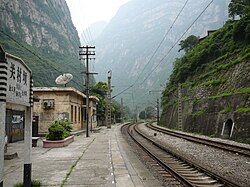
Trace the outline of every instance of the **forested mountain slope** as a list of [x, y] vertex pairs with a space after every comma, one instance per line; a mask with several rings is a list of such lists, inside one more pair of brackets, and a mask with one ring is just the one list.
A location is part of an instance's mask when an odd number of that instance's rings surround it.
[[[229, 137], [236, 139], [243, 139], [247, 142], [250, 142], [250, 128], [249, 124], [250, 112], [250, 18], [249, 14], [236, 21], [229, 21], [220, 29], [204, 39], [192, 50], [188, 52], [181, 58], [176, 60], [173, 72], [163, 94], [162, 101], [163, 112], [161, 118], [161, 124], [171, 128], [178, 128], [178, 99], [181, 99], [182, 107], [182, 118], [183, 130], [210, 135]], [[178, 84], [181, 88], [181, 98], [177, 98], [178, 92]]]
[[55, 80], [58, 75], [65, 73], [69, 73], [73, 74], [74, 78], [69, 84], [81, 89], [82, 78], [81, 77], [81, 71], [78, 53], [80, 44], [79, 38], [76, 30], [72, 22], [69, 10], [65, 1], [66, 0], [58, 0], [54, 1], [46, 0], [39, 0], [35, 1], [31, 0], [21, 0], [17, 1], [13, 0], [0, 0], [0, 45], [8, 52], [23, 59], [28, 66], [32, 69], [33, 72], [34, 86], [55, 86]]

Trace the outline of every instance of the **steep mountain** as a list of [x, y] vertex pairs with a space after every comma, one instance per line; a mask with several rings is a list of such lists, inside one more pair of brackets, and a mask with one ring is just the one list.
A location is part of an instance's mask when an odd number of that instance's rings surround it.
[[250, 128], [249, 124], [250, 112], [250, 15], [248, 11], [248, 15], [236, 21], [228, 21], [222, 28], [205, 38], [192, 50], [188, 52], [181, 58], [176, 61], [173, 72], [167, 85], [163, 93], [162, 102], [163, 112], [161, 118], [161, 124], [170, 128], [178, 129], [180, 125], [179, 119], [182, 119], [182, 130], [192, 132], [206, 134], [206, 135], [229, 138], [247, 143], [250, 143]]
[[69, 84], [74, 86], [80, 89], [82, 80], [81, 75], [81, 71], [78, 52], [80, 44], [79, 38], [76, 30], [72, 22], [69, 10], [65, 0], [49, 1], [51, 0], [41, 0], [37, 1], [31, 0], [0, 0], [0, 44], [6, 51], [23, 59], [27, 65], [33, 70], [34, 86], [54, 86], [56, 77], [61, 74], [65, 73], [69, 73], [73, 74], [74, 78]]
[[[129, 89], [130, 95], [119, 95], [126, 99], [126, 104], [132, 99], [131, 94], [131, 90], [133, 93], [133, 98], [138, 103], [142, 103], [150, 101], [148, 94], [150, 90], [159, 90], [166, 82], [172, 70], [172, 64], [175, 58], [179, 57], [182, 53], [178, 53], [178, 45], [175, 45], [182, 35], [208, 4], [208, 1], [196, 1], [192, 0], [188, 2], [176, 22], [163, 40], [165, 35], [186, 1], [184, 0], [177, 0], [173, 1], [169, 0], [131, 0], [120, 8], [115, 16], [109, 23], [95, 42], [96, 48], [96, 70], [99, 74], [97, 77], [98, 80], [106, 80], [107, 72], [111, 69], [113, 74], [112, 81], [114, 86], [113, 95], [115, 95], [127, 87], [135, 83], [135, 85]], [[219, 1], [214, 1], [198, 20], [181, 39], [193, 34], [201, 37], [205, 36], [208, 30], [212, 30], [220, 28], [227, 19], [227, 12], [228, 0], [221, 0]], [[162, 44], [154, 56], [153, 56], [161, 40]], [[156, 99], [152, 95], [151, 102]]]

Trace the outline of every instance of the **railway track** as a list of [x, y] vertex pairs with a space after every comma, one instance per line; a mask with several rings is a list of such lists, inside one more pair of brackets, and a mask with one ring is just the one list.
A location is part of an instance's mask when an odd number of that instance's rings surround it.
[[212, 186], [216, 187], [227, 186], [234, 187], [239, 186], [232, 182], [205, 169], [198, 166], [179, 155], [177, 155], [158, 143], [155, 142], [140, 132], [138, 128], [134, 125], [130, 124], [122, 127], [122, 133], [128, 136], [135, 142], [133, 148], [137, 147], [137, 151], [142, 159], [152, 170], [153, 167], [153, 172], [156, 172], [158, 177], [163, 180], [165, 186], [187, 186], [205, 187]]
[[155, 126], [151, 124], [147, 124], [146, 126], [151, 129], [159, 132], [180, 138], [197, 143], [213, 147], [227, 151], [228, 151], [246, 156], [250, 157], [250, 148], [245, 147], [236, 145], [229, 144], [224, 142], [220, 142], [212, 140], [205, 138], [194, 136], [187, 134], [182, 133], [180, 132], [174, 131], [160, 127]]

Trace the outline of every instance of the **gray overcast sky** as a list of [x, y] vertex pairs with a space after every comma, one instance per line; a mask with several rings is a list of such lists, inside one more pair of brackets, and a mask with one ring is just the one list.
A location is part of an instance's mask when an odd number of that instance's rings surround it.
[[125, 4], [127, 2], [131, 0], [66, 0], [67, 3], [71, 13], [72, 20], [79, 34], [85, 29], [93, 23], [97, 22], [98, 21], [109, 21], [115, 14], [121, 5]]

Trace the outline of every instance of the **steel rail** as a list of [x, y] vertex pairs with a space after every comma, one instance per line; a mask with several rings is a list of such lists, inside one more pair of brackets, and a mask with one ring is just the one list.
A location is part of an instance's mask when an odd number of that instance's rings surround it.
[[250, 148], [248, 148], [241, 146], [229, 144], [224, 142], [220, 142], [213, 140], [206, 139], [201, 137], [194, 136], [171, 130], [167, 129], [163, 129], [163, 127], [158, 127], [151, 124], [149, 124], [145, 125], [149, 128], [154, 130], [160, 132], [173, 136], [180, 138], [197, 143], [198, 143], [221, 149], [228, 151], [250, 157]]
[[160, 144], [148, 137], [144, 134], [137, 129], [139, 128], [135, 128], [135, 129], [139, 135], [140, 134], [143, 137], [149, 141], [154, 145], [158, 147], [163, 150], [172, 155], [178, 159], [179, 159], [191, 166], [204, 173], [212, 178], [213, 178], [223, 184], [230, 187], [238, 187], [239, 185], [234, 183], [234, 182], [228, 180], [223, 177], [218, 175], [215, 173], [210, 171], [205, 168], [204, 168], [189, 160], [188, 160], [182, 156], [179, 155], [166, 148], [165, 147], [165, 146]]
[[147, 148], [140, 143], [131, 132], [133, 132], [129, 129], [135, 124], [129, 124], [128, 131], [129, 136], [130, 136], [137, 145], [151, 157], [155, 160], [156, 160], [159, 165], [161, 165], [161, 167], [165, 169], [168, 173], [176, 179], [183, 185], [187, 187], [195, 187], [195, 186], [183, 177], [177, 173], [177, 172], [167, 165], [153, 153]]

